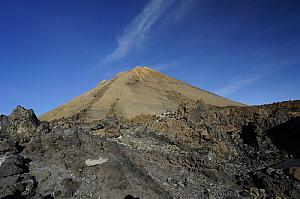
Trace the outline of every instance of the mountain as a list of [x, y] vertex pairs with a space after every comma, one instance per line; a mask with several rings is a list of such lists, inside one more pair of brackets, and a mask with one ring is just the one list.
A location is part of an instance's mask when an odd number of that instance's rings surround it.
[[141, 67], [139, 66], [129, 71], [120, 73], [110, 80], [103, 80], [94, 88], [75, 98], [63, 105], [42, 115], [39, 119], [46, 121], [51, 121], [56, 119], [72, 117], [73, 116], [80, 116], [81, 120], [92, 121], [102, 119], [112, 114], [127, 118], [132, 118], [138, 115], [159, 114], [168, 111], [175, 111], [180, 103], [184, 101], [194, 101], [201, 100], [208, 104], [221, 107], [228, 106], [243, 106], [243, 104], [236, 102], [230, 100], [206, 91], [197, 88], [178, 80], [155, 71], [147, 67]]
[[202, 198], [206, 199], [217, 198], [223, 199], [236, 198], [244, 199], [249, 198], [255, 199], [280, 198], [291, 199], [300, 198], [300, 100], [282, 102], [258, 106], [246, 106], [199, 89], [144, 67], [138, 67], [130, 71], [121, 73], [111, 80], [101, 82], [97, 87], [74, 99], [68, 103], [42, 116], [43, 122], [32, 111], [19, 106], [8, 116], [0, 115], [0, 198], [41, 199], [61, 199], [65, 198], [86, 199], [149, 199]]
[[65, 198], [86, 199], [149, 199], [202, 198], [206, 199], [218, 198], [223, 199], [238, 198], [243, 199], [250, 198], [255, 199], [280, 198], [291, 199], [300, 198], [300, 100], [282, 102], [257, 106], [246, 106], [191, 86], [187, 84], [144, 67], [138, 67], [130, 71], [121, 73], [111, 80], [101, 82], [97, 87], [74, 99], [68, 103], [42, 116], [43, 122], [32, 111], [19, 106], [8, 116], [0, 115], [0, 198], [41, 199], [61, 199]]

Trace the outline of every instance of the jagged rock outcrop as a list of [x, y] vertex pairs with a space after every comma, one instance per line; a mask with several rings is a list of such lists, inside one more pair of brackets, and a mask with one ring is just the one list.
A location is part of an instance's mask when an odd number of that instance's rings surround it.
[[300, 198], [300, 186], [298, 168], [297, 169], [300, 147], [296, 144], [299, 139], [300, 111], [300, 101], [292, 101], [260, 106], [244, 107], [218, 107], [206, 104], [202, 101], [194, 102], [187, 101], [180, 104], [177, 110], [156, 115], [150, 115], [138, 116], [132, 119], [121, 119], [117, 117], [111, 116], [104, 119], [86, 123], [76, 116], [49, 122], [39, 122], [32, 111], [19, 107], [9, 116], [0, 116], [0, 197], [5, 198], [161, 198], [253, 198], [259, 199], [272, 198]]
[[27, 110], [21, 106], [17, 106], [15, 110], [13, 110], [11, 114], [8, 116], [1, 115], [0, 118], [0, 129], [1, 133], [0, 138], [7, 136], [11, 137], [15, 137], [19, 139], [18, 141], [21, 142], [28, 140], [32, 134], [36, 131], [40, 123], [33, 111], [34, 110]]

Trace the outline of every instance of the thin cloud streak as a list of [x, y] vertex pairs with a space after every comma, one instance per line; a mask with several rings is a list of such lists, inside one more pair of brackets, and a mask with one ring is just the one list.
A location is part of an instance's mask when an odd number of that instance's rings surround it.
[[147, 34], [151, 29], [156, 22], [160, 19], [163, 14], [167, 9], [175, 0], [151, 0], [146, 6], [140, 14], [136, 16], [132, 22], [126, 27], [124, 32], [122, 36], [117, 39], [118, 47], [102, 61], [105, 63], [108, 63], [122, 58], [126, 56], [132, 48], [137, 47], [141, 47], [145, 39]]
[[230, 83], [216, 92], [218, 94], [222, 96], [227, 96], [234, 93], [243, 88], [253, 84], [260, 80], [262, 78], [259, 76], [255, 76], [250, 78], [244, 79]]
[[174, 68], [182, 66], [187, 62], [187, 59], [186, 58], [183, 58], [175, 60], [162, 63], [158, 64], [150, 65], [151, 67], [152, 68], [157, 71], [162, 72], [163, 72], [172, 68]]
[[176, 6], [165, 16], [163, 20], [164, 20], [164, 25], [166, 25], [174, 23], [179, 21], [185, 17], [185, 15], [189, 13], [190, 11], [191, 10], [199, 4], [200, 0], [180, 0], [182, 1], [178, 1], [177, 6]]
[[274, 65], [276, 64], [267, 64], [269, 65], [263, 69], [265, 70], [260, 72], [260, 73], [248, 78], [244, 78], [244, 79], [232, 82], [220, 89], [216, 91], [216, 93], [223, 96], [227, 96], [233, 94], [239, 90], [246, 87], [256, 83], [257, 82], [265, 78], [266, 77], [271, 75], [282, 70], [286, 70], [286, 69], [294, 67], [298, 67], [300, 64], [297, 57], [294, 59], [295, 58], [290, 58], [290, 60], [286, 61], [283, 62], [276, 66]]
[[102, 60], [102, 64], [107, 64], [125, 57], [129, 53], [135, 48], [140, 49], [149, 35], [149, 33], [158, 22], [163, 26], [173, 24], [181, 19], [195, 6], [198, 1], [194, 0], [151, 0], [145, 7], [133, 20], [125, 29], [123, 34], [117, 39], [117, 47], [112, 53], [108, 55]]

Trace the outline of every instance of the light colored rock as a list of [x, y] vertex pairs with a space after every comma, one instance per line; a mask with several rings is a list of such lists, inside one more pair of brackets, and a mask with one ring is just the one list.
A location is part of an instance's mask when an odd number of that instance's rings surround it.
[[0, 167], [2, 164], [6, 159], [5, 155], [4, 157], [0, 157]]
[[266, 173], [271, 176], [272, 174], [272, 173], [276, 170], [270, 167], [266, 170]]
[[101, 157], [97, 160], [98, 159], [94, 160], [90, 159], [85, 160], [85, 164], [90, 167], [103, 164], [104, 163], [108, 161], [109, 160]]
[[300, 168], [291, 168], [289, 171], [289, 172], [292, 176], [294, 178], [299, 181], [300, 181]]

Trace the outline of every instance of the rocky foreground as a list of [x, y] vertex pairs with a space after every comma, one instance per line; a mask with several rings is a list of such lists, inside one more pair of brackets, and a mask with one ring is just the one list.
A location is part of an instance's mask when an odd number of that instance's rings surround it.
[[49, 123], [39, 121], [32, 110], [27, 110], [19, 106], [8, 116], [0, 116], [0, 198], [43, 198], [47, 199], [56, 198], [88, 198], [103, 199], [114, 198], [118, 199], [143, 198], [215, 198], [238, 199], [246, 198], [261, 199], [270, 198], [275, 199], [300, 198], [300, 138], [300, 101], [291, 101], [268, 105], [247, 107], [217, 107], [200, 102], [190, 103], [182, 103], [176, 111], [153, 116], [139, 116], [129, 120], [119, 118], [113, 114], [102, 120], [85, 123], [76, 117], [65, 119], [55, 120]]

